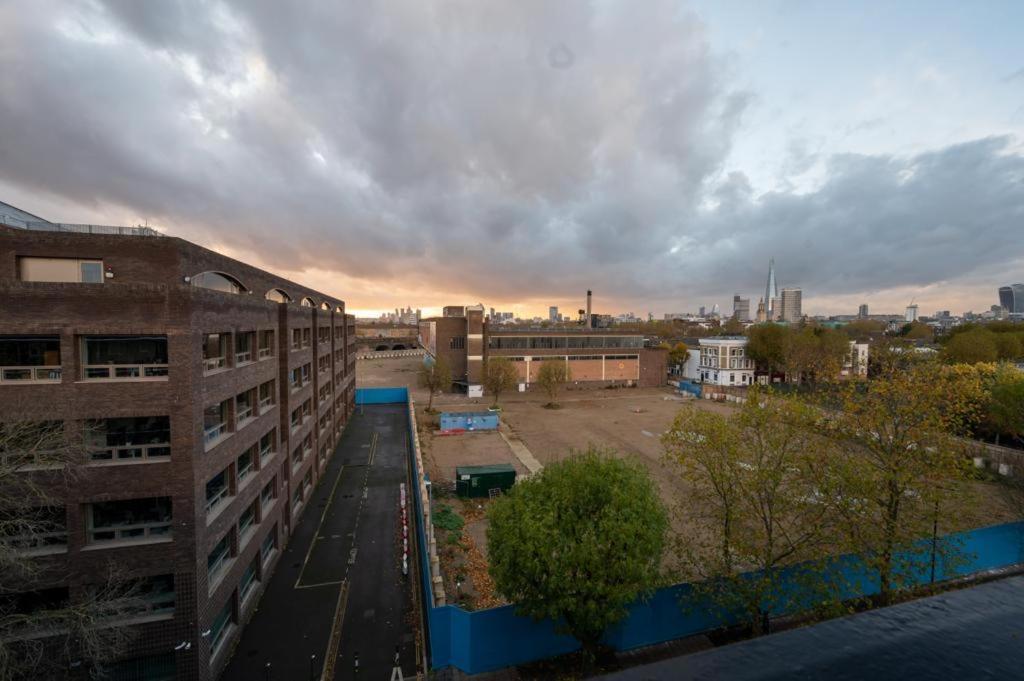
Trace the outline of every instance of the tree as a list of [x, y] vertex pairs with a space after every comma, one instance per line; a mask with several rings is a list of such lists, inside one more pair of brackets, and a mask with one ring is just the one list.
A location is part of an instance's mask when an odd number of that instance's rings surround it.
[[880, 338], [884, 333], [886, 326], [884, 322], [871, 320], [855, 320], [843, 326], [842, 331], [852, 340], [863, 342]]
[[915, 340], [920, 340], [931, 341], [934, 336], [934, 330], [930, 326], [919, 321], [915, 321], [905, 325], [901, 331], [901, 335], [908, 339]]
[[428, 413], [432, 411], [432, 403], [435, 393], [449, 389], [451, 385], [451, 372], [448, 363], [440, 354], [429, 363], [424, 362], [419, 371], [419, 385], [429, 391], [428, 404], [426, 410]]
[[997, 357], [1001, 360], [1016, 360], [1024, 354], [1024, 350], [1019, 335], [1014, 333], [998, 333], [993, 335], [997, 350]]
[[499, 398], [501, 393], [514, 388], [518, 381], [518, 373], [515, 366], [509, 359], [502, 357], [493, 357], [485, 361], [483, 368], [483, 384], [485, 389], [493, 395], [493, 407], [498, 407]]
[[[676, 511], [694, 530], [680, 542], [680, 559], [690, 572], [704, 579], [695, 587], [697, 596], [709, 598], [727, 612], [744, 612], [753, 632], [760, 633], [773, 610], [783, 610], [794, 595], [782, 586], [784, 577], [781, 567], [799, 562], [805, 570], [817, 573], [808, 583], [827, 587], [821, 568], [822, 545], [830, 537], [830, 514], [819, 492], [822, 485], [822, 464], [830, 454], [829, 444], [817, 431], [818, 412], [801, 402], [763, 393], [755, 387], [738, 414], [730, 418], [693, 406], [684, 407], [662, 439], [668, 461], [693, 487]], [[816, 603], [828, 594], [816, 593]]]
[[731, 317], [722, 322], [719, 330], [721, 335], [742, 335], [745, 327], [743, 323], [734, 317]]
[[689, 360], [689, 348], [684, 342], [678, 342], [669, 349], [668, 360], [669, 364], [673, 366], [682, 366]]
[[563, 384], [571, 380], [568, 364], [564, 358], [543, 361], [538, 372], [537, 382], [547, 394], [549, 402], [546, 406], [553, 408], [557, 406], [558, 393]]
[[[0, 681], [22, 678], [56, 678], [64, 676], [73, 661], [88, 669], [101, 670], [106, 663], [123, 655], [136, 633], [132, 628], [112, 624], [146, 608], [141, 596], [142, 586], [111, 563], [106, 576], [96, 584], [69, 593], [61, 585], [67, 578], [58, 571], [47, 570], [30, 552], [67, 534], [63, 497], [76, 480], [78, 466], [85, 460], [84, 433], [68, 435], [62, 421], [0, 422], [0, 575]], [[44, 607], [24, 608], [25, 594], [52, 593]], [[36, 637], [23, 635], [34, 630], [56, 632]]]
[[762, 369], [771, 373], [777, 373], [786, 370], [786, 353], [788, 337], [788, 329], [778, 324], [766, 323], [753, 326], [748, 330], [748, 338], [747, 353]]
[[1019, 441], [1024, 437], [1024, 374], [1012, 367], [1003, 367], [998, 370], [989, 390], [989, 396], [985, 406], [984, 425], [995, 437], [998, 445], [1002, 434]]
[[952, 364], [961, 363], [972, 364], [982, 362], [995, 362], [998, 357], [998, 350], [995, 339], [995, 334], [984, 328], [977, 328], [966, 332], [953, 335], [948, 339], [942, 351], [942, 356], [945, 361]]
[[614, 457], [612, 452], [592, 448], [546, 467], [526, 481], [518, 482], [507, 496], [498, 499], [488, 511], [489, 570], [498, 591], [516, 605], [518, 612], [536, 619], [548, 618], [557, 621], [559, 630], [580, 640], [588, 660], [592, 660], [605, 630], [626, 616], [628, 604], [650, 595], [660, 581], [660, 566], [667, 528], [667, 516], [651, 478], [641, 465]]
[[[827, 484], [823, 489], [837, 510], [838, 527], [851, 547], [878, 576], [882, 600], [887, 603], [893, 592], [911, 583], [922, 566], [920, 552], [913, 550], [917, 541], [936, 534], [941, 510], [944, 518], [964, 510], [966, 499], [960, 482], [964, 479], [966, 458], [955, 434], [964, 432], [977, 418], [977, 405], [981, 403], [982, 387], [977, 372], [948, 372], [932, 361], [879, 377], [864, 384], [845, 386], [838, 410], [831, 413], [825, 427], [839, 447], [829, 462]], [[957, 560], [957, 548], [949, 543], [942, 547], [944, 561]]]

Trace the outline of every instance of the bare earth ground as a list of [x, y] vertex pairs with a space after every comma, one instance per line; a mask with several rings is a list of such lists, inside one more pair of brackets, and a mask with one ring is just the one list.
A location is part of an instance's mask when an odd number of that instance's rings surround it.
[[[574, 450], [585, 450], [590, 444], [614, 450], [617, 455], [637, 461], [649, 471], [666, 506], [671, 509], [682, 499], [689, 485], [663, 464], [660, 438], [685, 402], [669, 387], [662, 388], [568, 389], [562, 392], [559, 409], [544, 409], [547, 398], [541, 392], [513, 393], [501, 396], [502, 422], [511, 428], [511, 437], [518, 437], [540, 463], [545, 465], [567, 457]], [[463, 500], [445, 497], [453, 493], [455, 466], [510, 462], [522, 476], [527, 470], [498, 433], [480, 432], [446, 436], [436, 435], [437, 417], [426, 414], [427, 392], [417, 386], [417, 373], [422, 357], [402, 358], [358, 361], [356, 382], [358, 387], [408, 386], [416, 405], [425, 462], [437, 493], [468, 521], [458, 545], [443, 546], [442, 560], [449, 593], [469, 595], [466, 604], [477, 607], [493, 601], [493, 593], [479, 593], [474, 585], [486, 580], [486, 500]], [[999, 492], [1001, 486], [994, 482], [972, 482], [979, 503], [945, 531], [985, 526], [1015, 519]], [[491, 398], [471, 400], [463, 395], [435, 395], [434, 409], [482, 410], [491, 405]], [[734, 405], [703, 400], [690, 400], [699, 408], [729, 415], [737, 409]], [[675, 531], [686, 533], [694, 531], [678, 514], [672, 514]], [[454, 574], [465, 578], [460, 589], [455, 589]]]

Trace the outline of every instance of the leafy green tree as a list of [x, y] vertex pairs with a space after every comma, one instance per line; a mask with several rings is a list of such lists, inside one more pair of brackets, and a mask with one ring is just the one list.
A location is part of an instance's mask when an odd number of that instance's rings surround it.
[[719, 329], [720, 334], [725, 335], [742, 335], [744, 331], [744, 324], [733, 316], [723, 321]]
[[483, 386], [493, 397], [493, 407], [498, 407], [500, 395], [505, 392], [514, 388], [518, 381], [518, 373], [515, 366], [509, 359], [502, 357], [492, 357], [485, 361], [483, 368]]
[[1002, 367], [997, 373], [989, 391], [989, 398], [985, 407], [984, 426], [995, 435], [996, 443], [999, 444], [1000, 437], [1004, 435], [1019, 441], [1024, 437], [1024, 373], [1012, 367]]
[[1022, 344], [1019, 335], [1014, 333], [995, 333], [994, 338], [996, 346], [998, 359], [1003, 360], [1016, 360], [1022, 356]]
[[934, 330], [929, 326], [918, 320], [904, 326], [900, 334], [909, 340], [920, 340], [931, 341], [934, 337]]
[[820, 413], [801, 402], [765, 393], [755, 387], [740, 412], [731, 418], [693, 406], [684, 407], [662, 439], [667, 459], [691, 485], [689, 493], [675, 510], [683, 527], [693, 527], [679, 547], [679, 559], [689, 575], [704, 578], [695, 587], [697, 596], [709, 598], [725, 612], [744, 612], [754, 634], [763, 633], [763, 625], [773, 611], [780, 611], [789, 604], [792, 593], [782, 588], [782, 567], [799, 561], [809, 574], [815, 602], [837, 597], [828, 591], [820, 559], [823, 544], [831, 536], [830, 511], [819, 491], [823, 484], [823, 465], [829, 457], [831, 446], [815, 425]]
[[[977, 418], [983, 391], [977, 372], [951, 372], [932, 361], [879, 377], [864, 384], [845, 386], [839, 410], [833, 412], [824, 426], [837, 445], [838, 455], [829, 457], [827, 485], [822, 489], [837, 510], [838, 528], [850, 546], [878, 574], [883, 602], [889, 600], [893, 592], [905, 587], [924, 566], [919, 561], [920, 552], [910, 550], [917, 541], [933, 535], [940, 517], [948, 521], [964, 511], [968, 500], [960, 483], [964, 479], [966, 457], [955, 435], [966, 431]], [[957, 559], [957, 547], [945, 544], [943, 558], [948, 563]]]
[[542, 361], [537, 377], [537, 382], [547, 394], [549, 401], [547, 407], [556, 407], [559, 392], [562, 386], [571, 379], [568, 363], [563, 358]]
[[945, 361], [952, 364], [962, 363], [971, 364], [982, 362], [995, 362], [998, 357], [998, 349], [995, 338], [995, 334], [985, 328], [977, 328], [966, 332], [955, 334], [948, 339], [942, 350], [942, 356]]
[[678, 342], [669, 349], [668, 361], [671, 366], [683, 366], [689, 358], [689, 348], [684, 342]]
[[668, 524], [666, 511], [646, 470], [636, 463], [613, 457], [613, 452], [592, 448], [550, 465], [527, 480], [517, 483], [509, 494], [494, 502], [488, 512], [488, 538], [489, 570], [498, 591], [516, 605], [518, 611], [535, 619], [554, 619], [560, 631], [575, 637], [582, 645], [588, 660], [592, 660], [604, 631], [627, 615], [627, 607], [638, 598], [647, 598], [660, 583], [660, 566]]
[[419, 371], [419, 382], [420, 386], [427, 389], [429, 394], [426, 412], [432, 412], [432, 404], [435, 393], [449, 389], [451, 385], [451, 372], [448, 363], [442, 356], [438, 355], [432, 362], [423, 364]]
[[842, 330], [851, 340], [855, 340], [861, 342], [872, 340], [883, 336], [886, 326], [884, 322], [871, 320], [855, 320], [843, 326]]
[[786, 357], [789, 334], [787, 327], [771, 323], [766, 323], [753, 326], [748, 329], [748, 337], [747, 354], [763, 369], [772, 373], [784, 371], [787, 365]]

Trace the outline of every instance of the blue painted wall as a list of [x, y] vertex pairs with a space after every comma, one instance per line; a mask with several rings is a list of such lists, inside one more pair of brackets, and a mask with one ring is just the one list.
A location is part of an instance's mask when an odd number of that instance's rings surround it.
[[405, 404], [408, 402], [408, 390], [404, 387], [388, 387], [386, 388], [357, 388], [355, 398], [356, 405], [369, 404], [394, 404], [398, 403]]
[[497, 430], [499, 421], [498, 414], [494, 412], [484, 411], [482, 412], [443, 412], [440, 417], [440, 430]]
[[678, 385], [678, 390], [681, 392], [687, 392], [696, 396], [697, 397], [701, 397], [702, 391], [701, 385], [690, 382], [686, 380], [679, 380]]

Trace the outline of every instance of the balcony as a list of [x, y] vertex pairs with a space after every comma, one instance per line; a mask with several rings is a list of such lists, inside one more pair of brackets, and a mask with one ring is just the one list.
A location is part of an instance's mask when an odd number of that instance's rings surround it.
[[0, 337], [0, 385], [35, 383], [59, 383], [62, 378], [59, 336], [49, 337]]
[[113, 337], [86, 337], [83, 341], [83, 380], [166, 380], [168, 372], [167, 340], [165, 336], [115, 336]]

